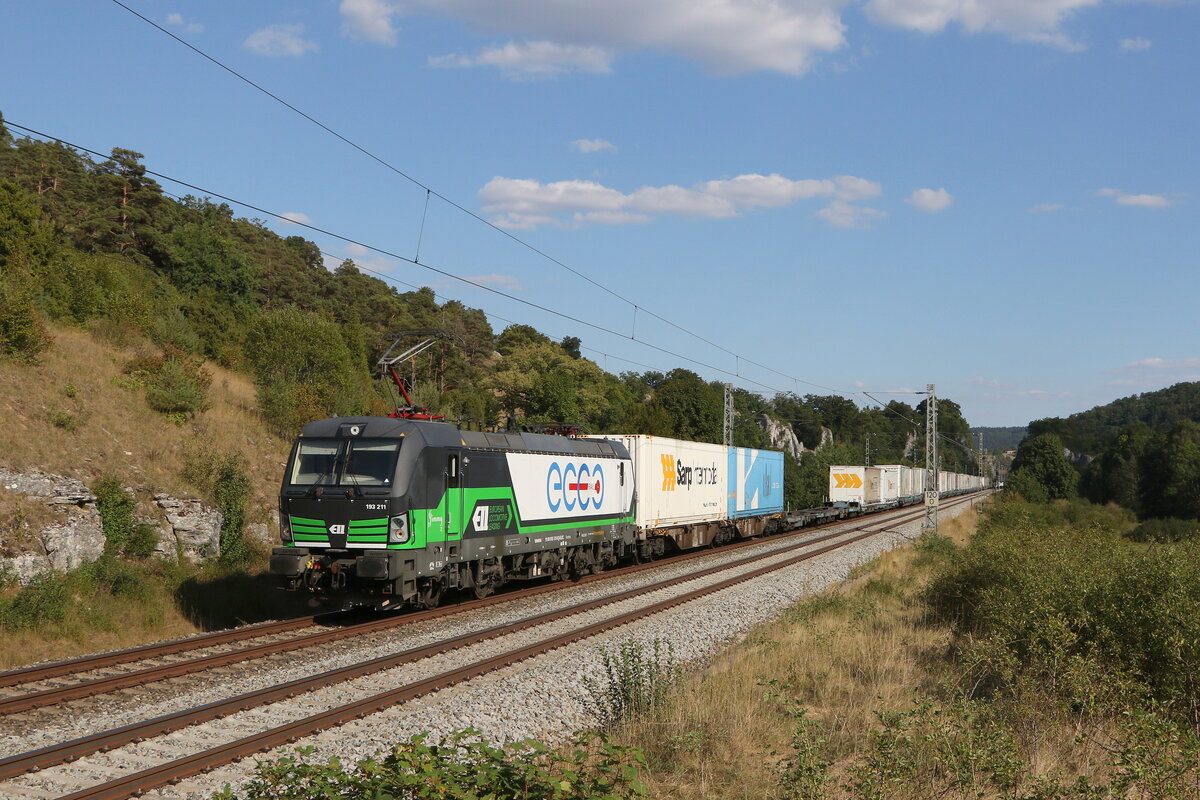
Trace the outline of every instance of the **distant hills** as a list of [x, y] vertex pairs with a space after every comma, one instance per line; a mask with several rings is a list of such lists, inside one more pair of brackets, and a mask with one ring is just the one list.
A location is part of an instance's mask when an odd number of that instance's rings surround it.
[[1015, 449], [1020, 442], [1027, 435], [1027, 429], [1024, 425], [1014, 427], [972, 427], [970, 431], [973, 441], [977, 442], [979, 433], [983, 433], [983, 447], [986, 452], [1004, 451]]

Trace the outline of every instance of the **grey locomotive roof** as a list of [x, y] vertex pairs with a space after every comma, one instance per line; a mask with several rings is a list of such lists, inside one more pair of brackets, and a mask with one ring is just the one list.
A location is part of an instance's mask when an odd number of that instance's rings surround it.
[[304, 426], [300, 436], [308, 438], [336, 438], [343, 435], [346, 426], [362, 426], [363, 430], [357, 435], [369, 438], [418, 437], [428, 446], [452, 447], [465, 445], [472, 448], [509, 450], [586, 455], [629, 457], [625, 448], [620, 442], [581, 438], [574, 438], [525, 432], [515, 433], [499, 433], [462, 430], [449, 423], [381, 417], [334, 417], [312, 422]]
[[403, 436], [408, 437], [415, 436], [420, 438], [427, 444], [433, 446], [455, 446], [461, 444], [458, 427], [447, 423], [409, 420], [386, 417], [357, 416], [359, 417], [334, 417], [312, 422], [303, 427], [301, 437], [321, 437], [336, 438], [344, 435], [345, 426], [363, 426], [359, 436], [369, 438], [389, 438]]

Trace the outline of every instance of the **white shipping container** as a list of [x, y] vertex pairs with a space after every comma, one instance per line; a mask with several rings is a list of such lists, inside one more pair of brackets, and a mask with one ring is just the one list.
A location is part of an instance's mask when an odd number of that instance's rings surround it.
[[901, 465], [879, 465], [878, 469], [880, 473], [880, 501], [885, 502], [893, 502], [903, 495], [903, 472], [906, 468]]
[[831, 503], [850, 503], [860, 505], [864, 504], [866, 478], [865, 473], [865, 467], [857, 466], [830, 466], [829, 491], [829, 499]]
[[881, 482], [880, 467], [847, 466], [830, 466], [829, 497], [831, 503], [849, 503], [861, 505], [872, 505], [880, 502], [881, 492]]
[[633, 459], [636, 494], [636, 525], [645, 530], [726, 519], [728, 511], [728, 455], [724, 445], [685, 441], [647, 435], [612, 435], [605, 438], [623, 442]]

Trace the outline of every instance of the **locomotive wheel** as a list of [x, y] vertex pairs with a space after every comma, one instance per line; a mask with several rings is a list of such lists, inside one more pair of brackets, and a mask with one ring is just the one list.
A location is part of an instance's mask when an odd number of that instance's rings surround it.
[[483, 599], [493, 594], [495, 586], [490, 580], [485, 583], [475, 585], [473, 588], [473, 592], [476, 599]]
[[436, 608], [440, 603], [444, 588], [443, 582], [438, 580], [430, 580], [427, 584], [419, 589], [416, 601], [419, 608], [424, 609], [429, 609]]

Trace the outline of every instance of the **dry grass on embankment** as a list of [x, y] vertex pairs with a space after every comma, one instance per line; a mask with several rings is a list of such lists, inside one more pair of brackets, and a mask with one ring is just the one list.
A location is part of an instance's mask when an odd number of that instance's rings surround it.
[[0, 405], [6, 430], [0, 464], [21, 471], [37, 469], [77, 478], [89, 484], [102, 474], [112, 474], [140, 490], [196, 497], [198, 491], [182, 475], [188, 455], [202, 448], [243, 454], [253, 485], [252, 511], [274, 505], [274, 497], [289, 443], [269, 432], [257, 409], [254, 386], [250, 378], [210, 363], [205, 366], [212, 376], [207, 409], [181, 425], [148, 407], [143, 390], [121, 386], [122, 369], [134, 358], [159, 352], [146, 340], [114, 345], [77, 328], [53, 327], [54, 343], [37, 365], [24, 365], [0, 359]]
[[[911, 583], [918, 554], [911, 545], [888, 552], [857, 570], [849, 582], [800, 603], [775, 620], [757, 628], [717, 660], [700, 677], [688, 681], [676, 700], [650, 717], [627, 725], [618, 735], [619, 742], [645, 748], [650, 765], [651, 796], [657, 798], [745, 800], [778, 796], [778, 754], [787, 753], [795, 720], [779, 697], [793, 698], [823, 724], [835, 750], [850, 750], [877, 721], [876, 711], [907, 708], [929, 677], [928, 665], [937, 661], [949, 643], [948, 630], [925, 625], [903, 598], [919, 589]], [[961, 544], [974, 529], [976, 514], [968, 511], [941, 526], [942, 532]]]
[[[752, 631], [744, 640], [721, 656], [701, 675], [687, 680], [668, 704], [614, 732], [617, 742], [645, 749], [651, 797], [661, 800], [744, 800], [781, 797], [843, 798], [873, 796], [872, 792], [846, 788], [873, 752], [872, 732], [881, 729], [880, 713], [912, 711], [923, 697], [951, 698], [960, 676], [948, 654], [952, 635], [946, 626], [929, 622], [918, 596], [929, 578], [931, 558], [910, 544], [890, 552], [857, 570], [849, 582], [796, 605], [781, 617]], [[1070, 721], [1049, 715], [1038, 718], [1032, 738], [1013, 733], [1034, 773], [1055, 775], [1068, 781], [1089, 770], [1088, 763], [1110, 763], [1095, 741], [1077, 741]], [[808, 793], [781, 776], [781, 765], [796, 753], [793, 738], [800, 719], [816, 722], [826, 745], [815, 760], [828, 760], [827, 779], [821, 789]], [[977, 514], [970, 510], [941, 526], [941, 532], [961, 546], [975, 530]], [[944, 787], [895, 784], [877, 796], [915, 798], [946, 796]], [[1029, 773], [1022, 770], [1019, 783], [1028, 786]], [[977, 796], [999, 796], [992, 790]]]

